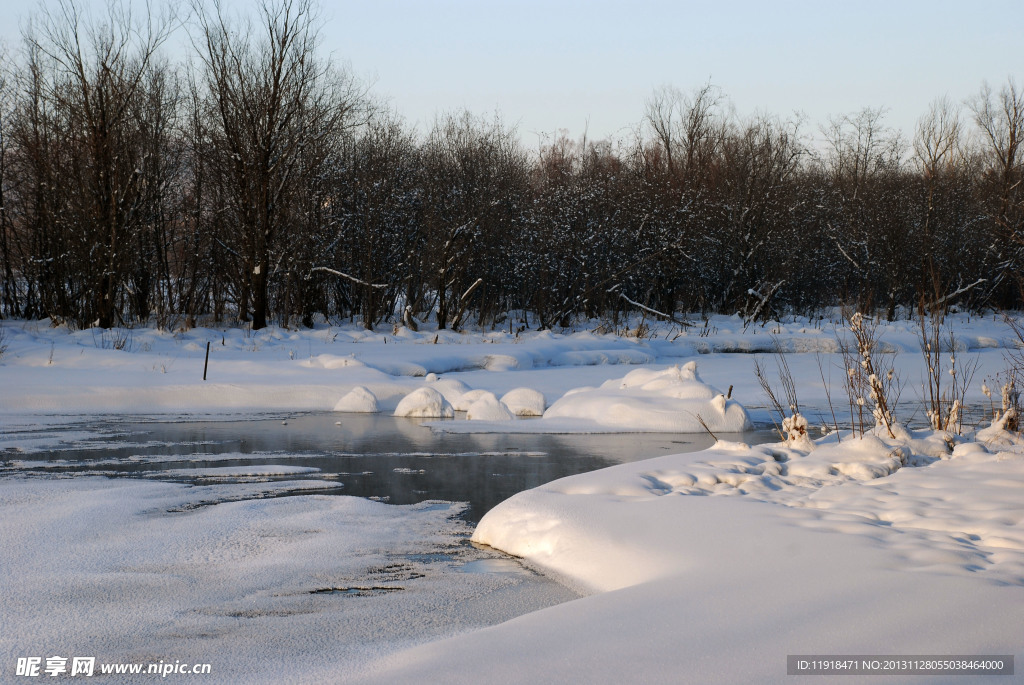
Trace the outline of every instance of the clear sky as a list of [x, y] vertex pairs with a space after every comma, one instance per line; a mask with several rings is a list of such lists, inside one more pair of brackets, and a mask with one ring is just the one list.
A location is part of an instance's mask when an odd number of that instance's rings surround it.
[[[644, 101], [658, 85], [670, 84], [687, 91], [709, 81], [724, 90], [742, 116], [761, 110], [784, 116], [803, 111], [812, 130], [829, 117], [871, 107], [889, 107], [886, 123], [910, 133], [933, 99], [945, 95], [958, 102], [976, 93], [985, 79], [998, 88], [1011, 75], [1024, 87], [1024, 0], [924, 1], [731, 1], [593, 0], [586, 2], [563, 0], [323, 0], [325, 48], [373, 83], [372, 92], [387, 101], [412, 124], [424, 130], [438, 113], [467, 107], [480, 114], [498, 111], [507, 123], [516, 125], [525, 143], [535, 144], [538, 134], [564, 129], [578, 137], [587, 127], [592, 138], [625, 134], [642, 119]], [[19, 24], [37, 4], [7, 0], [0, 4], [0, 38], [16, 44]], [[233, 0], [240, 8], [249, 0]]]

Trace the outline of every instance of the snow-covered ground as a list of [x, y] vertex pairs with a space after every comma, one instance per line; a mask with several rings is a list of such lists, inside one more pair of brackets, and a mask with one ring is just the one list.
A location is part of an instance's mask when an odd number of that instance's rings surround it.
[[[265, 329], [258, 332], [201, 328], [171, 334], [151, 329], [74, 331], [40, 322], [2, 322], [6, 351], [0, 359], [0, 412], [4, 417], [79, 414], [229, 415], [259, 412], [330, 411], [356, 388], [371, 391], [381, 411], [392, 412], [407, 394], [430, 383], [434, 377], [501, 396], [521, 386], [542, 392], [549, 407], [571, 389], [593, 387], [624, 376], [638, 364], [661, 370], [696, 359], [698, 375], [713, 387], [754, 411], [755, 422], [768, 419], [755, 410], [765, 402], [753, 372], [753, 361], [779, 347], [788, 352], [794, 373], [801, 380], [800, 401], [827, 411], [816, 358], [820, 352], [826, 375], [839, 387], [838, 345], [832, 320], [801, 320], [745, 328], [739, 318], [719, 316], [685, 330], [655, 327], [646, 339], [596, 334], [585, 329], [575, 333], [529, 332], [513, 335], [500, 331], [471, 333], [391, 331], [370, 332], [357, 327], [321, 327], [310, 330]], [[997, 315], [983, 319], [962, 317], [951, 321], [960, 347], [981, 362], [970, 397], [980, 400], [980, 380], [1003, 369], [1005, 350], [1014, 346], [1015, 337]], [[906, 385], [903, 400], [917, 398], [923, 378], [917, 321], [900, 321], [884, 326], [884, 348], [894, 351]], [[459, 396], [454, 383], [445, 391], [449, 401]], [[206, 382], [203, 378], [207, 342], [210, 350]]]
[[[249, 680], [416, 682], [772, 682], [785, 680], [789, 654], [1015, 654], [1024, 631], [1024, 452], [1015, 434], [971, 427], [967, 437], [901, 430], [855, 438], [847, 431], [811, 442], [752, 446], [722, 440], [708, 451], [629, 463], [524, 491], [491, 511], [473, 532], [473, 540], [514, 555], [584, 596], [552, 606], [553, 598], [501, 608], [502, 592], [466, 576], [467, 602], [454, 594], [444, 610], [411, 602], [406, 620], [430, 624], [394, 639], [348, 640], [340, 651], [341, 636], [385, 629], [338, 619], [322, 589], [345, 588], [358, 573], [385, 567], [417, 541], [445, 549], [458, 534], [457, 504], [395, 507], [353, 498], [311, 494], [278, 499], [252, 499], [291, 485], [299, 467], [181, 469], [196, 477], [267, 477], [273, 482], [194, 486], [89, 478], [26, 478], [14, 469], [0, 481], [0, 532], [3, 555], [1, 666], [9, 674], [17, 656], [90, 650], [107, 661], [193, 658]], [[734, 430], [770, 419], [752, 365], [778, 347], [785, 351], [813, 437], [833, 416], [821, 377], [831, 382], [833, 408], [842, 415], [842, 366], [832, 322], [800, 320], [745, 329], [737, 317], [712, 317], [702, 329], [658, 328], [645, 340], [593, 333], [368, 332], [348, 327], [305, 331], [71, 332], [37, 323], [2, 322], [6, 351], [0, 360], [0, 450], [25, 454], [72, 434], [68, 414], [230, 415], [334, 410], [398, 412], [419, 417], [437, 430], [561, 432]], [[998, 317], [953, 319], [958, 363], [976, 359], [978, 368], [967, 395], [973, 425], [992, 410], [981, 383], [992, 386], [1017, 338]], [[923, 370], [917, 322], [883, 324], [881, 336], [905, 385], [897, 419], [920, 425]], [[220, 501], [202, 488], [250, 487], [251, 497], [190, 509], [193, 500]], [[389, 551], [342, 522], [372, 518]], [[457, 408], [467, 408], [473, 420], [436, 421]], [[516, 415], [539, 405], [546, 409], [542, 419]], [[202, 380], [207, 341], [211, 343], [207, 382]]]

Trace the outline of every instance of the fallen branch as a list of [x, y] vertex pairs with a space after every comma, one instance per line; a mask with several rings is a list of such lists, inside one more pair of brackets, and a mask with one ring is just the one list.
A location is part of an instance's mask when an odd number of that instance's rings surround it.
[[[688, 322], [682, 322], [676, 319], [673, 315], [661, 312], [648, 307], [633, 300], [621, 292], [616, 293], [628, 303], [642, 310], [662, 318], [682, 327], [687, 327], [693, 325]], [[613, 291], [619, 286], [615, 286], [614, 288], [608, 290], [609, 293]]]
[[948, 300], [956, 297], [974, 288], [979, 285], [988, 281], [986, 278], [980, 278], [970, 285], [962, 287], [952, 293], [950, 293], [938, 299], [933, 303], [931, 303], [933, 308], [941, 306]]
[[752, 288], [748, 290], [748, 295], [760, 298], [759, 302], [752, 313], [748, 316], [744, 318], [744, 328], [752, 321], [756, 320], [762, 309], [771, 298], [786, 281], [781, 280], [769, 289], [770, 290], [764, 295]]
[[[839, 241], [834, 234], [830, 232], [829, 236], [836, 245], [840, 252], [858, 271], [862, 270], [860, 265], [845, 251]], [[826, 226], [833, 232], [835, 231], [829, 222]]]
[[453, 328], [459, 328], [469, 300], [469, 298], [478, 286], [479, 286], [484, 282], [484, 278], [478, 278], [462, 295], [459, 299], [457, 312], [453, 318], [451, 324]]
[[478, 278], [463, 294], [460, 299], [461, 302], [465, 302], [475, 289], [484, 282], [484, 278]]
[[384, 289], [390, 286], [387, 284], [373, 284], [350, 275], [327, 267], [313, 267], [310, 271], [310, 273], [319, 272], [323, 272], [347, 279], [361, 285], [376, 289]]

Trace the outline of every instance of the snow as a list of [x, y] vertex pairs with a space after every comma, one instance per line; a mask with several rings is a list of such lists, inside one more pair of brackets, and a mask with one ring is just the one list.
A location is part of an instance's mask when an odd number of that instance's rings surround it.
[[412, 392], [400, 401], [394, 412], [394, 416], [414, 418], [454, 418], [454, 410], [452, 406], [444, 396], [436, 390], [430, 387], [422, 387]]
[[[127, 350], [110, 349], [102, 333], [4, 320], [7, 350], [0, 362], [0, 620], [0, 660], [49, 651], [93, 652], [107, 661], [187, 658], [219, 664], [223, 679], [249, 682], [786, 682], [786, 654], [1014, 654], [1024, 631], [1024, 445], [997, 420], [980, 384], [994, 387], [1016, 338], [997, 317], [951, 317], [958, 355], [976, 356], [980, 367], [965, 399], [971, 415], [964, 437], [903, 427], [856, 437], [845, 431], [814, 439], [843, 407], [836, 324], [804, 318], [747, 328], [738, 317], [719, 316], [685, 332], [652, 326], [651, 337], [639, 339], [585, 332], [401, 332], [397, 336], [347, 327], [249, 332], [235, 330], [133, 331]], [[704, 452], [663, 456], [559, 480], [520, 493], [490, 511], [472, 533], [475, 543], [505, 552], [570, 589], [556, 599], [512, 600], [487, 564], [526, 572], [509, 558], [469, 559], [453, 585], [403, 556], [431, 548], [449, 553], [470, 531], [451, 502], [399, 507], [333, 494], [340, 485], [274, 454], [261, 466], [183, 466], [177, 473], [199, 485], [43, 473], [25, 479], [26, 456], [90, 437], [63, 424], [73, 415], [216, 417], [333, 410], [415, 416], [436, 431], [574, 433], [711, 430], [720, 440]], [[800, 414], [781, 426], [798, 440], [749, 445], [732, 432], [770, 420], [752, 364], [777, 348], [785, 351], [800, 395]], [[923, 424], [924, 412], [905, 405], [920, 395], [924, 372], [916, 321], [883, 322], [879, 330], [906, 387], [896, 419]], [[403, 570], [390, 583], [404, 588], [356, 606], [321, 590], [349, 588], [371, 571], [398, 563]], [[206, 343], [212, 342], [209, 381], [201, 380]], [[949, 678], [916, 676], [915, 682], [949, 682]], [[423, 585], [440, 588], [440, 597], [419, 592]]]
[[[367, 331], [359, 327], [322, 326], [308, 331], [272, 327], [256, 332], [233, 329], [196, 328], [172, 333], [148, 329], [122, 330], [111, 334], [49, 326], [46, 322], [3, 321], [7, 351], [0, 362], [0, 413], [12, 420], [18, 415], [73, 414], [219, 415], [301, 411], [330, 411], [353, 389], [361, 386], [378, 398], [378, 411], [391, 413], [405, 396], [422, 386], [434, 386], [454, 407], [469, 390], [485, 390], [500, 397], [521, 386], [542, 393], [550, 406], [573, 388], [599, 387], [610, 379], [621, 379], [631, 366], [659, 371], [697, 359], [701, 377], [722, 392], [734, 385], [732, 396], [751, 411], [756, 422], [768, 419], [755, 411], [762, 394], [752, 372], [754, 360], [778, 347], [788, 352], [794, 373], [805, 380], [800, 390], [802, 403], [828, 413], [814, 353], [821, 353], [825, 375], [839, 385], [834, 322], [802, 319], [747, 328], [738, 317], [712, 316], [705, 327], [673, 332], [653, 328], [651, 337], [640, 339], [581, 331], [576, 333], [524, 332], [516, 336], [501, 332], [401, 331], [401, 336]], [[958, 316], [951, 321], [959, 348], [980, 358], [979, 381], [1002, 369], [1004, 351], [1014, 347], [1014, 335], [999, 319]], [[922, 381], [918, 324], [912, 320], [884, 325], [884, 348], [894, 350], [910, 395], [914, 394]], [[206, 342], [211, 342], [208, 381], [202, 380]], [[126, 349], [112, 349], [111, 337], [128, 337]], [[971, 400], [977, 403], [983, 396], [973, 387]], [[818, 414], [804, 412], [810, 422], [819, 422]]]

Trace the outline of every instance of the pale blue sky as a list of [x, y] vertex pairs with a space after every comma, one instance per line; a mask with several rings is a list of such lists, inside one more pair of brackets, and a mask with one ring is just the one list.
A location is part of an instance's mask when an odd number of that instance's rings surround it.
[[[727, 94], [740, 114], [766, 111], [785, 116], [798, 109], [806, 114], [813, 130], [829, 116], [854, 112], [864, 107], [889, 107], [886, 123], [910, 132], [933, 98], [946, 95], [957, 102], [976, 93], [985, 79], [997, 87], [1011, 75], [1024, 86], [1024, 0], [803, 2], [667, 2], [652, 0], [575, 2], [562, 0], [377, 0], [373, 2], [324, 1], [324, 44], [338, 59], [347, 61], [357, 74], [374, 79], [373, 93], [388, 100], [410, 122], [426, 129], [436, 113], [466, 107], [478, 113], [500, 112], [506, 123], [516, 124], [525, 143], [536, 144], [536, 133], [566, 128], [576, 137], [588, 124], [591, 137], [624, 134], [642, 118], [644, 101], [656, 86], [669, 83], [687, 91], [709, 80]], [[0, 38], [16, 43], [19, 22], [35, 4], [7, 1], [0, 8]]]

